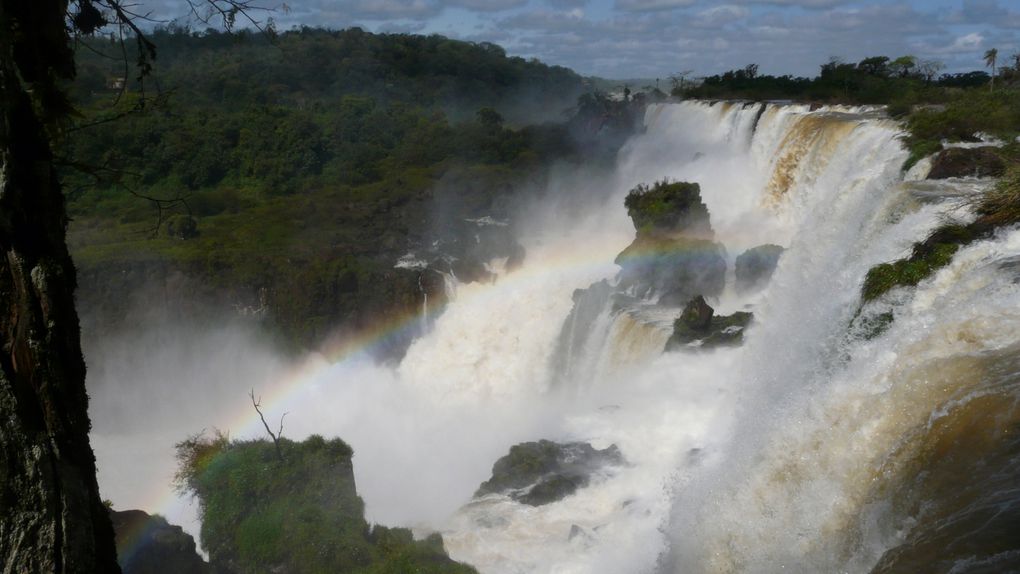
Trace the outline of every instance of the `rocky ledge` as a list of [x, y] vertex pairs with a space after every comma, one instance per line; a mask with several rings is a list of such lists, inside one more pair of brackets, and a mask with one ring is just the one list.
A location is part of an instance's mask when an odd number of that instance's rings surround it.
[[1002, 158], [997, 147], [993, 146], [982, 146], [970, 148], [951, 148], [943, 150], [934, 156], [927, 179], [944, 179], [960, 177], [1000, 177], [1005, 173], [1006, 163]]
[[615, 444], [601, 450], [593, 448], [590, 444], [581, 442], [557, 443], [546, 439], [535, 442], [526, 442], [511, 447], [509, 453], [494, 464], [491, 478], [481, 484], [474, 496], [479, 497], [489, 494], [507, 494], [516, 501], [533, 506], [538, 506], [558, 501], [587, 486], [595, 475], [610, 467], [623, 465], [625, 461]]
[[753, 321], [753, 314], [748, 312], [738, 312], [725, 316], [715, 316], [713, 308], [699, 295], [690, 300], [685, 307], [681, 315], [674, 323], [674, 330], [664, 349], [670, 351], [685, 349], [705, 349], [723, 346], [735, 346], [742, 343], [744, 329]]

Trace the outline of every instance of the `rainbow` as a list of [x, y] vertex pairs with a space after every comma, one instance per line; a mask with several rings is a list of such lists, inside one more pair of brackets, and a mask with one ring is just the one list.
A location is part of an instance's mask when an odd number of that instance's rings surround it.
[[[615, 274], [619, 267], [611, 262], [614, 255], [621, 252], [634, 237], [632, 233], [607, 235], [603, 244], [579, 251], [577, 244], [570, 241], [557, 242], [557, 246], [538, 247], [534, 257], [530, 256], [523, 267], [501, 276], [494, 283], [464, 285], [459, 289], [456, 300], [458, 305], [465, 304], [484, 309], [493, 302], [516, 292], [533, 288], [555, 278], [568, 281], [573, 285], [587, 284]], [[323, 379], [329, 370], [341, 364], [371, 361], [378, 351], [399, 340], [409, 340], [421, 330], [420, 314], [408, 312], [391, 318], [359, 333], [333, 342], [293, 367], [269, 389], [254, 390], [268, 419], [282, 415], [309, 387]], [[216, 427], [232, 436], [243, 437], [261, 437], [265, 433], [260, 417], [247, 401], [239, 400]], [[160, 515], [184, 515], [191, 501], [166, 485], [153, 485], [151, 502], [143, 505], [144, 510]], [[629, 264], [687, 251], [681, 244], [671, 243], [671, 248], [644, 248], [626, 257]], [[122, 562], [129, 559], [145, 546], [147, 525], [143, 525], [130, 534], [121, 546]], [[703, 249], [702, 245], [695, 243], [692, 251]], [[746, 237], [729, 237], [730, 240], [746, 240]]]

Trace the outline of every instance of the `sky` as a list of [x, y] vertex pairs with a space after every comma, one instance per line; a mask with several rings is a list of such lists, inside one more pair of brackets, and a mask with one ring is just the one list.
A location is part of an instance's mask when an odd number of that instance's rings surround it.
[[[301, 25], [334, 28], [358, 26], [370, 31], [430, 34], [435, 33], [459, 39], [500, 44], [509, 53], [571, 68], [582, 74], [614, 78], [662, 78], [688, 71], [699, 77], [756, 63], [765, 74], [816, 75], [820, 65], [835, 57], [854, 62], [872, 55], [907, 56], [943, 62], [950, 73], [984, 68], [983, 55], [990, 48], [998, 48], [1002, 63], [1020, 50], [1020, 0], [951, 0], [874, 1], [832, 0], [734, 0], [719, 2], [704, 0], [248, 0], [260, 6], [276, 8], [272, 13], [255, 13], [256, 18], [273, 17], [279, 31]], [[162, 21], [185, 14], [186, 0], [138, 0], [140, 10]]]

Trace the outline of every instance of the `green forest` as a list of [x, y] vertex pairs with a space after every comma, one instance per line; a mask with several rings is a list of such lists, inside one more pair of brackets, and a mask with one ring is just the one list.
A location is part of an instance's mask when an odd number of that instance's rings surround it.
[[[555, 162], [610, 157], [635, 124], [631, 107], [586, 90], [586, 80], [566, 69], [506, 55], [499, 46], [456, 41], [437, 36], [369, 34], [358, 29], [339, 31], [303, 29], [273, 37], [242, 31], [236, 34], [169, 29], [151, 34], [157, 55], [153, 72], [139, 83], [113, 54], [119, 43], [98, 37], [79, 49], [79, 75], [72, 92], [81, 115], [62, 148], [71, 222], [69, 240], [82, 278], [86, 325], [97, 320], [100, 329], [123, 318], [123, 301], [141, 284], [180, 272], [195, 280], [197, 290], [235, 305], [272, 309], [265, 322], [285, 346], [304, 349], [320, 343], [341, 325], [355, 331], [388, 316], [406, 314], [418, 306], [419, 279], [414, 272], [393, 269], [394, 261], [412, 247], [438, 239], [429, 221], [441, 206], [452, 220], [493, 215], [499, 217], [520, 189], [540, 189], [547, 168]], [[102, 278], [119, 274], [128, 280], [110, 283]]]

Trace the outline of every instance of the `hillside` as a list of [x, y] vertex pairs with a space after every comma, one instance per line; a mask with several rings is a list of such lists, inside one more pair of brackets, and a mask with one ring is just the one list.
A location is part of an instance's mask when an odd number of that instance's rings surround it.
[[[270, 43], [263, 35], [159, 31], [152, 36], [157, 48], [156, 73], [144, 87], [128, 81], [121, 92], [122, 68], [102, 56], [105, 40], [80, 53], [80, 78], [73, 90], [84, 117], [68, 138], [65, 154], [80, 170], [66, 170], [71, 225], [69, 239], [81, 278], [79, 294], [86, 328], [99, 333], [122, 322], [138, 292], [153, 291], [172, 313], [206, 317], [211, 310], [254, 317], [290, 348], [304, 348], [419, 312], [424, 293], [440, 303], [444, 294], [439, 274], [393, 266], [404, 254], [426, 250], [458, 263], [440, 270], [466, 280], [485, 278], [483, 261], [520, 252], [494, 229], [493, 249], [467, 252], [479, 226], [466, 220], [491, 217], [504, 222], [523, 189], [541, 189], [547, 168], [555, 162], [589, 158], [600, 141], [620, 142], [634, 124], [627, 105], [591, 95], [577, 104], [584, 81], [570, 70], [507, 56], [498, 46], [454, 41], [438, 36], [378, 35], [357, 30], [331, 31], [305, 29], [283, 34]], [[555, 117], [561, 122], [520, 127], [512, 119]], [[383, 354], [399, 353], [407, 337], [390, 342]], [[152, 298], [133, 302], [149, 306]]]

